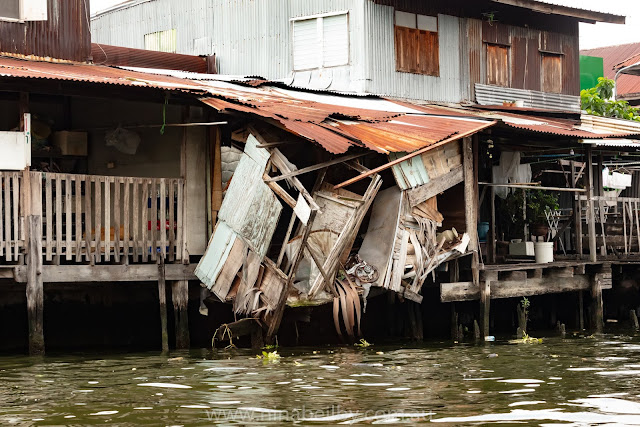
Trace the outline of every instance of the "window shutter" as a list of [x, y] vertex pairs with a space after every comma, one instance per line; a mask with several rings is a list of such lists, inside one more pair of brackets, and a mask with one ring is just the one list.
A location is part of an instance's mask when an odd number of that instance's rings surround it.
[[319, 68], [320, 51], [320, 41], [318, 31], [318, 19], [310, 19], [306, 20], [294, 21], [293, 28], [293, 39], [294, 43], [293, 50], [293, 60], [294, 70], [299, 70]]
[[562, 61], [563, 55], [551, 54], [543, 54], [542, 61], [542, 92], [562, 93], [562, 82], [563, 78], [562, 71]]
[[508, 52], [508, 48], [503, 46], [489, 44], [487, 47], [487, 84], [505, 87], [509, 87], [509, 75]]
[[172, 53], [176, 53], [177, 47], [176, 29], [172, 29], [168, 30], [151, 33], [144, 36], [145, 49], [155, 51]]
[[332, 16], [322, 18], [323, 32], [323, 66], [326, 67], [345, 65], [349, 63], [349, 39], [347, 14]]

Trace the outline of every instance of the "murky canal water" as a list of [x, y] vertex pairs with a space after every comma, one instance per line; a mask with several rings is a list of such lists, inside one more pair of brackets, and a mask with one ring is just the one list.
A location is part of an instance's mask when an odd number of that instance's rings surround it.
[[476, 424], [508, 421], [537, 425], [640, 424], [640, 337], [606, 336], [601, 338], [546, 339], [542, 344], [511, 344], [498, 342], [485, 345], [438, 345], [355, 348], [278, 349], [282, 357], [276, 362], [255, 359], [256, 352], [241, 350], [193, 351], [189, 353], [174, 353], [167, 357], [151, 353], [128, 355], [48, 356], [44, 358], [0, 357], [0, 424], [33, 425], [73, 424], [162, 425], [190, 425], [231, 424], [277, 425], [288, 421], [301, 424], [376, 423], [425, 423]]

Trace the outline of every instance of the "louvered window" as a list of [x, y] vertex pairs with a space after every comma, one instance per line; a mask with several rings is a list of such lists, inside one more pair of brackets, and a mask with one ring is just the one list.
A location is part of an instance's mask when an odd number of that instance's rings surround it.
[[302, 70], [347, 65], [349, 61], [349, 46], [348, 13], [318, 17], [307, 19], [294, 19], [293, 24], [293, 70]]

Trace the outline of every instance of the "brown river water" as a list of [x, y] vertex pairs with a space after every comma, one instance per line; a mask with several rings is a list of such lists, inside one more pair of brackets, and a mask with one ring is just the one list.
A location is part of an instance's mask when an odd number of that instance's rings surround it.
[[397, 424], [484, 425], [496, 423], [539, 425], [640, 425], [640, 338], [626, 335], [606, 335], [599, 337], [549, 338], [538, 344], [511, 344], [505, 341], [478, 345], [439, 343], [368, 347], [278, 348], [280, 358], [274, 361], [257, 359], [257, 352], [248, 350], [201, 350], [163, 355], [158, 353], [49, 355], [43, 358], [17, 357], [0, 357], [0, 425], [156, 425], [160, 426], [195, 425], [276, 425]]

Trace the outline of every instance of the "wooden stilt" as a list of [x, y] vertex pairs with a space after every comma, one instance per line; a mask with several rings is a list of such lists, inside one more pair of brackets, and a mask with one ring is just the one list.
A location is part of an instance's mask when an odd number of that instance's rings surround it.
[[480, 327], [481, 337], [486, 339], [486, 337], [490, 336], [490, 311], [491, 289], [491, 281], [497, 281], [498, 277], [497, 278], [498, 273], [494, 271], [484, 271], [479, 285], [480, 293]]
[[596, 227], [595, 220], [595, 211], [593, 201], [594, 184], [593, 183], [593, 173], [592, 150], [591, 146], [587, 144], [586, 150], [587, 164], [586, 178], [587, 196], [588, 229], [589, 243], [589, 253], [591, 262], [596, 262], [597, 260]]
[[584, 320], [584, 296], [583, 291], [579, 291], [578, 294], [578, 322], [580, 330], [584, 330], [585, 329]]
[[171, 283], [172, 289], [172, 300], [174, 311], [176, 343], [176, 349], [188, 349], [190, 345], [190, 340], [188, 322], [188, 281], [176, 281]]
[[517, 310], [518, 329], [517, 330], [517, 338], [523, 338], [527, 333], [527, 318], [526, 313], [522, 306], [522, 305], [519, 301], [516, 308]]
[[635, 331], [640, 330], [640, 326], [636, 310], [630, 310], [630, 313], [631, 325]]
[[458, 332], [458, 315], [456, 311], [456, 309], [455, 302], [452, 302], [451, 305], [451, 325], [450, 323], [451, 338], [454, 342], [459, 341]]
[[161, 323], [162, 345], [162, 352], [169, 352], [168, 336], [167, 319], [166, 296], [165, 271], [164, 259], [160, 256], [158, 263], [158, 285], [159, 299], [160, 317]]
[[26, 290], [29, 332], [29, 355], [39, 355], [44, 354], [45, 348], [43, 326], [43, 310], [44, 302], [42, 272], [42, 248], [41, 244], [42, 228], [42, 216], [30, 215], [27, 220], [27, 223], [29, 244], [27, 256], [27, 281]]
[[474, 339], [476, 342], [480, 340], [481, 337], [479, 325], [477, 321], [477, 320], [474, 319], [473, 325], [474, 327]]
[[591, 297], [592, 295], [591, 312], [592, 322], [591, 327], [595, 332], [599, 333], [603, 333], [604, 320], [602, 292], [601, 280], [598, 274], [594, 274], [591, 278]]

